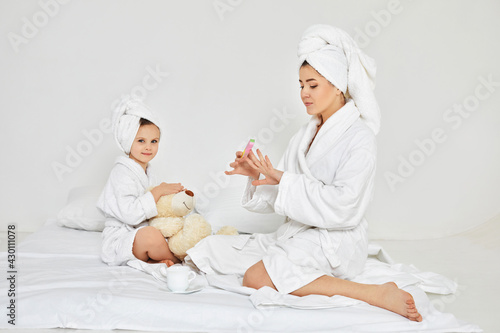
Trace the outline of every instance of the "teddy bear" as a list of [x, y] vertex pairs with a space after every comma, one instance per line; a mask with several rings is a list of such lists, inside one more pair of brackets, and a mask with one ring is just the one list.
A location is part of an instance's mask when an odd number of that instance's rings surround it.
[[[194, 213], [190, 214], [194, 209], [196, 200], [193, 191], [187, 190], [174, 194], [166, 195], [161, 197], [156, 204], [158, 213], [157, 216], [149, 220], [149, 225], [154, 227], [160, 230], [164, 237], [168, 238], [169, 247], [173, 254], [182, 261], [185, 258], [187, 250], [193, 247], [202, 239], [212, 234], [212, 230], [211, 226], [201, 215]], [[219, 235], [236, 235], [239, 233], [234, 227], [226, 226], [220, 229], [217, 233]]]

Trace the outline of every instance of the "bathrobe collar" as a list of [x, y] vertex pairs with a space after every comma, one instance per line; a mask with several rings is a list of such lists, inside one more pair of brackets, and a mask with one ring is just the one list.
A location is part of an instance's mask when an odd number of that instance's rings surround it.
[[151, 166], [149, 163], [148, 165], [145, 172], [141, 165], [140, 165], [136, 162], [130, 158], [125, 156], [119, 156], [116, 161], [115, 164], [120, 164], [124, 166], [132, 172], [137, 178], [141, 184], [144, 188], [148, 188], [150, 186], [150, 182], [149, 180], [151, 173]]
[[313, 116], [309, 122], [301, 139], [297, 153], [297, 157], [298, 165], [288, 170], [292, 170], [298, 168], [297, 172], [301, 172], [305, 174], [311, 179], [315, 179], [310, 172], [309, 168], [316, 162], [321, 159], [324, 155], [336, 145], [338, 141], [347, 130], [360, 116], [359, 111], [352, 100], [348, 100], [344, 106], [327, 119], [319, 131], [309, 149], [309, 145], [316, 132], [317, 127], [320, 122], [319, 116]]

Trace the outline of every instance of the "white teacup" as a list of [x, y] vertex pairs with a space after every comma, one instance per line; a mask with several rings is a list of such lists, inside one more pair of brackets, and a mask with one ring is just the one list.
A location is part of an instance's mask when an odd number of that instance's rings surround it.
[[189, 267], [180, 265], [174, 265], [167, 268], [162, 266], [161, 272], [166, 276], [167, 280], [167, 285], [170, 290], [174, 292], [181, 292], [186, 291], [189, 286], [190, 282], [196, 277], [196, 273], [192, 271]]

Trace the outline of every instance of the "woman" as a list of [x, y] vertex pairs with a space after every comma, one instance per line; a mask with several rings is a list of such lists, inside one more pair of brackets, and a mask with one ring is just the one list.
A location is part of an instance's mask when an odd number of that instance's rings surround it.
[[375, 136], [378, 131], [380, 118], [378, 106], [373, 93], [374, 61], [361, 52], [353, 40], [343, 30], [325, 25], [315, 25], [305, 31], [299, 45], [299, 81], [301, 88], [301, 98], [311, 119], [291, 140], [281, 161], [275, 170], [269, 158], [257, 150], [257, 155], [251, 152], [243, 157], [241, 152], [237, 152], [235, 161], [229, 165], [234, 169], [225, 173], [249, 176], [249, 181], [243, 200], [244, 208], [259, 212], [274, 212], [286, 216], [287, 222], [274, 233], [234, 237], [208, 237], [187, 253], [201, 271], [208, 273], [244, 275], [243, 285], [257, 289], [267, 286], [280, 292], [300, 296], [315, 294], [330, 296], [340, 295], [357, 299], [390, 310], [415, 321], [422, 321], [411, 295], [391, 283], [380, 285], [359, 284], [348, 280], [361, 272], [367, 257], [367, 224], [364, 215], [372, 194], [376, 161], [376, 145]]

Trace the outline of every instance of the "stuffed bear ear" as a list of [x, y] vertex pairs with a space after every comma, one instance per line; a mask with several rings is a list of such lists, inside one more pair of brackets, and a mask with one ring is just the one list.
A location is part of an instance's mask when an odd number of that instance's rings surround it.
[[171, 205], [174, 215], [179, 216], [184, 216], [188, 214], [193, 210], [195, 205], [195, 201], [194, 194], [190, 191], [189, 192], [194, 195], [193, 196], [191, 196], [185, 192], [181, 192], [177, 193], [173, 196]]

